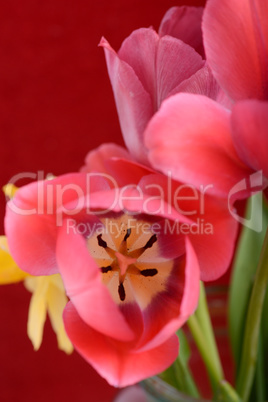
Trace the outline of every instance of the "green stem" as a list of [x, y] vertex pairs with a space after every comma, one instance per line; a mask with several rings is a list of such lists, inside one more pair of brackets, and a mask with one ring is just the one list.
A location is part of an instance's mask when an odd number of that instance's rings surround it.
[[186, 394], [190, 395], [197, 398], [199, 397], [199, 393], [194, 381], [188, 368], [189, 367], [186, 367], [178, 356], [174, 364], [174, 369], [177, 382], [179, 386], [179, 389]]
[[267, 230], [263, 245], [261, 254], [251, 295], [247, 318], [242, 353], [241, 363], [239, 368], [237, 386], [237, 391], [245, 402], [248, 400], [255, 372], [258, 349], [258, 340], [259, 338], [262, 310], [265, 294], [268, 283], [268, 230]]
[[231, 402], [241, 402], [241, 399], [233, 388], [227, 381], [223, 380], [222, 380], [219, 385], [218, 392], [218, 397], [216, 400], [220, 401]]
[[219, 366], [218, 362], [213, 359], [211, 353], [211, 347], [209, 339], [207, 339], [202, 327], [199, 322], [195, 314], [188, 319], [187, 323], [190, 329], [196, 344], [202, 357], [207, 369], [213, 386], [218, 388], [217, 389], [216, 397], [219, 397], [216, 400], [227, 402], [237, 402], [241, 400], [230, 384], [224, 380], [221, 365]]
[[258, 348], [258, 354], [256, 370], [256, 375], [255, 379], [256, 385], [256, 401], [261, 402], [265, 401], [265, 383], [264, 362], [264, 355], [261, 332], [260, 336]]
[[202, 331], [202, 329], [197, 318], [194, 313], [188, 320], [187, 323], [189, 327], [194, 338], [196, 344], [199, 350], [207, 368], [213, 382], [218, 383], [223, 380], [223, 376], [221, 371], [219, 371], [217, 364], [215, 364], [214, 360], [211, 358], [210, 347]]
[[203, 282], [200, 282], [200, 294], [198, 307], [195, 314], [197, 318], [202, 329], [203, 333], [206, 338], [207, 342], [210, 346], [210, 354], [219, 375], [219, 376], [223, 378], [223, 371], [219, 355], [217, 346], [211, 321], [207, 303], [206, 296], [205, 288]]

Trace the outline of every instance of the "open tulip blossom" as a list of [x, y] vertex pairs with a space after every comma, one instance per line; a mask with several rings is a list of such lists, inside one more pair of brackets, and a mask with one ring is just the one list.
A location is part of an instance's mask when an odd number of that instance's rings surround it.
[[[196, 397], [198, 393], [187, 363], [181, 356], [177, 331], [187, 322], [205, 363], [211, 380], [215, 401], [247, 401], [253, 395], [253, 400], [264, 401], [268, 396], [268, 388], [262, 380], [267, 367], [268, 339], [267, 319], [268, 301], [265, 296], [268, 280], [268, 237], [264, 235], [268, 221], [267, 200], [261, 196], [268, 182], [268, 2], [264, 0], [208, 0], [205, 9], [190, 7], [172, 7], [165, 15], [157, 32], [152, 28], [136, 29], [123, 43], [117, 53], [103, 37], [100, 43], [104, 51], [126, 149], [112, 143], [103, 144], [97, 149], [90, 151], [80, 172], [40, 179], [18, 189], [7, 203], [5, 225], [8, 247], [0, 249], [0, 256], [4, 265], [8, 260], [8, 270], [0, 269], [0, 284], [24, 279], [27, 288], [34, 293], [32, 306], [37, 306], [39, 288], [46, 294], [42, 307], [42, 324], [37, 324], [38, 337], [30, 312], [30, 336], [36, 349], [41, 344], [44, 315], [47, 307], [61, 348], [69, 353], [73, 347], [113, 386], [124, 387], [166, 371], [162, 378], [166, 379], [176, 363], [178, 380], [168, 380], [181, 391]], [[203, 282], [219, 279], [228, 269], [236, 252], [230, 302], [230, 317], [233, 348], [236, 360], [237, 380], [232, 386], [225, 380], [205, 300]], [[251, 213], [240, 218], [236, 212], [237, 201], [244, 201], [256, 193]], [[60, 304], [60, 310], [51, 301], [52, 287]], [[237, 244], [238, 221], [245, 225]], [[259, 347], [266, 359], [257, 355]], [[240, 291], [242, 281], [247, 291]]]
[[[113, 145], [108, 144], [90, 153], [82, 173], [70, 174], [50, 180], [35, 182], [19, 189], [7, 205], [6, 230], [11, 252], [20, 267], [33, 275], [51, 275], [60, 272], [69, 300], [63, 316], [67, 333], [76, 349], [113, 385], [122, 386], [132, 384], [166, 369], [178, 355], [178, 340], [175, 332], [195, 310], [198, 300], [200, 279], [215, 279], [227, 269], [233, 252], [237, 223], [230, 215], [224, 202], [217, 201], [212, 197], [133, 162], [116, 156], [126, 151]], [[93, 162], [107, 167], [97, 172], [90, 170]], [[214, 255], [210, 250], [213, 244]]]

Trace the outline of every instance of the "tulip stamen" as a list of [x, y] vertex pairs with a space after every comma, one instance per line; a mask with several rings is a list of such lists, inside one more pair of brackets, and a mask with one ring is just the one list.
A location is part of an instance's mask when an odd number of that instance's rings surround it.
[[155, 233], [154, 235], [152, 235], [145, 245], [145, 246], [142, 247], [134, 250], [129, 253], [130, 256], [137, 259], [138, 258], [148, 249], [152, 247], [155, 242], [157, 241], [157, 237]]
[[122, 282], [121, 282], [118, 287], [118, 291], [119, 297], [121, 301], [124, 301], [126, 296], [124, 286]]
[[124, 237], [124, 241], [126, 241], [129, 237], [131, 233], [131, 229], [129, 228], [128, 227], [126, 235]]
[[105, 248], [107, 248], [107, 242], [102, 239], [102, 234], [100, 234], [97, 236], [98, 244], [99, 246]]
[[145, 269], [140, 271], [140, 274], [144, 276], [145, 277], [150, 277], [155, 276], [158, 272], [158, 270], [154, 268], [150, 268], [152, 269]]
[[[173, 264], [173, 260], [167, 260], [160, 254], [160, 250], [157, 243], [158, 235], [152, 231], [149, 231], [147, 226], [149, 222], [145, 222], [137, 220], [137, 226], [134, 225], [134, 218], [127, 215], [123, 215], [118, 218], [111, 219], [111, 226], [106, 218], [103, 234], [99, 232], [88, 238], [88, 246], [89, 250], [96, 261], [103, 284], [107, 286], [114, 301], [119, 304], [128, 304], [136, 301], [142, 309], [146, 308], [157, 294], [166, 291], [167, 283], [168, 278], [172, 270]], [[146, 225], [143, 230], [143, 224]]]
[[143, 248], [145, 249], [143, 250], [145, 250], [152, 247], [155, 242], [157, 241], [157, 237], [156, 234], [152, 235], [151, 237], [147, 242]]
[[103, 248], [104, 248], [107, 253], [111, 258], [115, 258], [115, 251], [109, 247], [108, 246], [106, 241], [102, 239], [102, 234], [100, 234], [97, 236], [98, 244], [99, 246]]
[[109, 266], [105, 267], [101, 267], [101, 271], [102, 273], [106, 273], [110, 271], [112, 271], [112, 266]]

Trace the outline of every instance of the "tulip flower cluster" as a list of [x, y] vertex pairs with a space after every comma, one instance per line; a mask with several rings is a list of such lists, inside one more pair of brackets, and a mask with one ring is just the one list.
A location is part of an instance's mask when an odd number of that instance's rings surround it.
[[89, 153], [80, 172], [34, 182], [19, 189], [7, 204], [5, 226], [10, 252], [20, 269], [33, 276], [60, 275], [69, 300], [63, 312], [65, 329], [75, 349], [112, 385], [122, 387], [133, 384], [166, 370], [178, 356], [179, 345], [176, 333], [194, 312], [198, 305], [200, 281], [214, 281], [226, 272], [234, 254], [239, 220], [235, 212], [234, 203], [264, 189], [268, 178], [268, 3], [263, 0], [208, 0], [205, 9], [190, 7], [174, 7], [167, 11], [157, 32], [152, 28], [139, 28], [126, 38], [117, 53], [103, 37], [100, 43], [104, 51], [126, 149], [111, 143], [104, 144]]

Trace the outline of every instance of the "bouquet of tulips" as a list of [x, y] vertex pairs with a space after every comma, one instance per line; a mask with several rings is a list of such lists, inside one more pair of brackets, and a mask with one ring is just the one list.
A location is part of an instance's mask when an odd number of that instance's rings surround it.
[[[45, 317], [48, 312], [60, 348], [69, 353], [75, 348], [112, 386], [127, 387], [157, 374], [186, 394], [199, 398], [199, 393], [188, 364], [190, 351], [182, 327], [187, 323], [206, 366], [216, 401], [264, 401], [268, 399], [268, 238], [265, 234], [268, 222], [267, 192], [268, 168], [268, 2], [264, 0], [208, 0], [205, 8], [173, 7], [166, 12], [157, 31], [152, 28], [139, 28], [125, 39], [117, 53], [103, 37], [100, 44], [104, 51], [126, 149], [108, 142], [89, 152], [80, 171], [54, 177], [39, 172], [30, 184], [18, 188], [16, 175], [4, 188], [7, 199], [5, 234], [1, 239], [0, 284], [22, 281], [33, 294], [29, 308], [28, 334], [36, 350], [41, 344]], [[233, 262], [229, 292], [229, 329], [237, 377], [232, 385], [225, 380], [206, 301], [205, 284], [221, 277]]]

